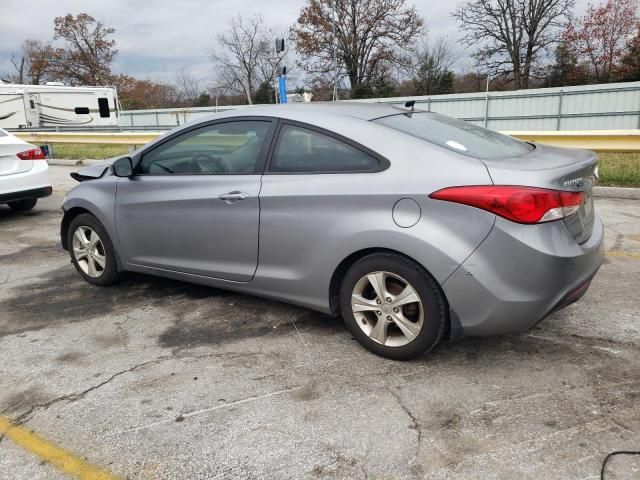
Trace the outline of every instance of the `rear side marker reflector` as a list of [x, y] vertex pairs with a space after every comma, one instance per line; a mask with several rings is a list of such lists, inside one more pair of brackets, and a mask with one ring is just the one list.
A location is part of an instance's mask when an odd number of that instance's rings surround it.
[[47, 158], [43, 150], [39, 148], [29, 150], [25, 151], [15, 154], [22, 160], [43, 160]]
[[522, 186], [486, 185], [479, 185], [475, 186], [460, 186], [441, 189], [429, 195], [430, 198], [472, 206], [495, 214], [514, 222], [526, 224], [532, 224], [548, 222], [562, 219], [576, 212], [583, 200], [583, 192], [572, 192]]

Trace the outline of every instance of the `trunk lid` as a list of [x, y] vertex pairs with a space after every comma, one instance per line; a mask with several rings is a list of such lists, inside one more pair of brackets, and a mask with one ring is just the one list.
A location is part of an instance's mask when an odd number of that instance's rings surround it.
[[568, 191], [580, 191], [584, 193], [583, 200], [577, 212], [563, 220], [572, 235], [577, 243], [583, 243], [588, 240], [591, 234], [595, 218], [593, 203], [592, 190], [597, 180], [597, 157], [594, 152], [586, 150], [560, 148], [536, 144], [535, 149], [526, 154], [515, 157], [483, 160], [494, 183], [500, 185], [520, 185]]
[[0, 129], [0, 176], [10, 175], [29, 171], [33, 165], [33, 160], [22, 160], [16, 156], [16, 154], [36, 147], [19, 139], [7, 133]]

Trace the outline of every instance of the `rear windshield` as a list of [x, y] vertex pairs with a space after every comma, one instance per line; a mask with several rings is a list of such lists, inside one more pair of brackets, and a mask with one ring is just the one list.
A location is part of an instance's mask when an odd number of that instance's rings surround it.
[[435, 113], [427, 112], [415, 112], [384, 117], [373, 120], [374, 122], [430, 142], [456, 152], [482, 159], [493, 159], [521, 155], [535, 149], [532, 145], [494, 131], [479, 127], [470, 123]]

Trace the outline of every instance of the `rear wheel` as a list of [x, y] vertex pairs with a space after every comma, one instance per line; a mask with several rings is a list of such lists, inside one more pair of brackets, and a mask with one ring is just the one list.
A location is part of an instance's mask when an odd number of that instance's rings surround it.
[[380, 253], [366, 256], [355, 263], [347, 272], [342, 282], [340, 299], [342, 315], [348, 327], [356, 339], [364, 346], [375, 354], [398, 360], [407, 360], [421, 355], [433, 348], [440, 340], [444, 332], [447, 319], [444, 299], [436, 282], [420, 265], [400, 255], [389, 253]]
[[87, 282], [97, 285], [105, 286], [110, 285], [118, 281], [122, 275], [118, 271], [113, 244], [105, 228], [92, 214], [82, 214], [72, 220], [67, 231], [67, 242], [72, 262], [77, 270]]
[[37, 202], [37, 198], [29, 198], [31, 199], [16, 200], [18, 201], [8, 202], [8, 205], [12, 210], [20, 212], [24, 211], [28, 211], [34, 208]]

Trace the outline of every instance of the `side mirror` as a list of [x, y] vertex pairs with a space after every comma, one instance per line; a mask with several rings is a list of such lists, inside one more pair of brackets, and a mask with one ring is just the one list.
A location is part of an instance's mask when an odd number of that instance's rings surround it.
[[118, 177], [129, 177], [133, 176], [133, 165], [131, 157], [124, 157], [115, 161], [112, 165], [113, 173]]

